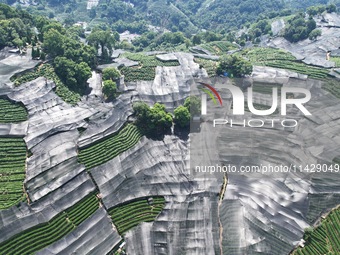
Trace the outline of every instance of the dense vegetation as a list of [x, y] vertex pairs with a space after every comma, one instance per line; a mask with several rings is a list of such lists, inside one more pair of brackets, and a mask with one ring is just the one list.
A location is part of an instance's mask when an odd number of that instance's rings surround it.
[[183, 105], [178, 106], [174, 111], [174, 123], [178, 126], [182, 128], [187, 128], [190, 124], [191, 119], [196, 116], [200, 115], [201, 107], [201, 102], [199, 98], [195, 96], [191, 96], [187, 98], [186, 99]]
[[13, 76], [11, 80], [13, 81], [16, 86], [18, 86], [23, 83], [31, 81], [39, 77], [46, 77], [46, 78], [54, 81], [56, 85], [56, 94], [60, 97], [66, 102], [71, 104], [74, 105], [79, 101], [82, 93], [77, 91], [71, 90], [64, 84], [56, 74], [54, 68], [49, 64], [43, 64], [43, 65], [36, 67], [33, 71], [24, 73], [24, 74], [17, 76]]
[[48, 222], [46, 223], [40, 224], [32, 228], [26, 230], [16, 235], [4, 242], [0, 244], [0, 255], [17, 254], [33, 254], [63, 237], [72, 231], [76, 227], [92, 215], [99, 207], [99, 202], [94, 194], [88, 196], [70, 208], [60, 213]]
[[102, 75], [103, 85], [103, 89], [102, 89], [105, 96], [109, 99], [113, 99], [116, 97], [117, 87], [116, 81], [118, 80], [121, 75], [117, 69], [113, 67], [109, 68], [105, 68], [103, 71]]
[[251, 74], [252, 72], [253, 67], [251, 63], [247, 60], [236, 55], [228, 55], [226, 56], [222, 56], [220, 60], [216, 71], [218, 75], [223, 75], [221, 74], [231, 77], [240, 78]]
[[204, 68], [207, 72], [208, 76], [211, 77], [216, 75], [217, 67], [218, 67], [218, 63], [217, 61], [209, 60], [201, 58], [194, 58], [194, 61], [199, 64], [200, 68]]
[[119, 34], [116, 32], [113, 33], [111, 30], [107, 29], [105, 30], [98, 27], [95, 27], [91, 32], [91, 33], [87, 38], [86, 37], [88, 44], [94, 46], [97, 52], [100, 48], [102, 62], [108, 62], [110, 61], [113, 50], [113, 49], [116, 45], [119, 39]]
[[340, 232], [340, 209], [338, 208], [330, 213], [321, 223], [320, 225], [315, 228], [310, 228], [306, 229], [304, 237], [306, 243], [304, 248], [298, 248], [294, 253], [294, 255], [298, 255], [325, 254], [333, 255], [340, 254], [340, 244], [339, 240]]
[[184, 106], [178, 106], [174, 111], [174, 123], [180, 127], [184, 128], [189, 126], [191, 118], [190, 112], [188, 108]]
[[134, 112], [137, 119], [136, 124], [140, 129], [145, 134], [151, 137], [162, 137], [165, 133], [169, 132], [172, 125], [173, 120], [173, 116], [167, 112], [164, 105], [159, 103], [155, 103], [153, 107], [149, 107], [146, 103], [142, 102], [138, 102], [133, 105]]
[[23, 47], [27, 43], [31, 43], [34, 36], [33, 30], [31, 28], [34, 22], [31, 16], [25, 11], [19, 10], [12, 8], [7, 5], [0, 3], [0, 49], [6, 46], [10, 46]]
[[305, 16], [303, 13], [301, 13], [288, 20], [288, 25], [285, 29], [284, 34], [285, 39], [289, 40], [291, 42], [297, 42], [301, 40], [303, 40], [309, 37], [313, 30], [316, 29], [316, 23], [312, 17], [310, 16], [306, 21]]
[[25, 171], [26, 149], [25, 141], [21, 138], [0, 138], [0, 210], [5, 209], [17, 204], [24, 199], [23, 192], [23, 182], [25, 178]]
[[165, 205], [165, 199], [162, 197], [153, 197], [151, 198], [144, 198], [131, 201], [117, 206], [110, 209], [109, 213], [118, 231], [121, 235], [136, 226], [142, 222], [149, 222], [154, 221], [159, 214], [163, 209]]
[[80, 36], [84, 36], [81, 28], [77, 27], [65, 27], [59, 23], [41, 16], [33, 16], [24, 11], [12, 8], [6, 5], [0, 4], [0, 48], [6, 46], [16, 46], [20, 48], [32, 47], [32, 58], [38, 58], [45, 59], [47, 53], [52, 63], [55, 72], [63, 83], [71, 90], [75, 91], [79, 94], [83, 94], [86, 89], [86, 81], [91, 75], [91, 68], [95, 67], [97, 62], [95, 49], [92, 47], [83, 43], [79, 40]]
[[140, 139], [142, 135], [138, 128], [136, 126], [129, 124], [117, 133], [109, 136], [93, 144], [86, 148], [79, 150], [79, 159], [81, 163], [85, 165], [87, 169], [89, 169], [102, 164], [110, 160], [137, 144]]

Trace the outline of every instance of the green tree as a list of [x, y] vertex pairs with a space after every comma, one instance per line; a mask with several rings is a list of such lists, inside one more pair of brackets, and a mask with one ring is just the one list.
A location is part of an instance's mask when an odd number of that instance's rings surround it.
[[187, 98], [186, 99], [184, 103], [184, 107], [186, 107], [190, 113], [192, 117], [195, 116], [200, 115], [201, 109], [201, 102], [199, 98], [195, 96], [191, 96]]
[[135, 114], [137, 118], [137, 121], [139, 125], [143, 125], [147, 120], [150, 109], [150, 107], [144, 102], [137, 102], [133, 104], [133, 109]]
[[180, 106], [176, 108], [174, 112], [174, 122], [179, 126], [184, 128], [185, 127], [189, 126], [191, 117], [190, 113], [188, 109], [189, 108], [187, 108], [183, 106]]
[[321, 14], [327, 9], [323, 6], [321, 5], [319, 6], [312, 6], [308, 8], [307, 9], [307, 14], [311, 16], [315, 16], [316, 15]]
[[41, 51], [40, 58], [40, 59], [44, 61], [46, 58], [46, 54], [45, 53]]
[[106, 97], [110, 99], [111, 99], [115, 98], [117, 90], [117, 87], [115, 82], [111, 80], [105, 80], [103, 83], [103, 92]]
[[159, 103], [157, 103], [151, 108], [150, 112], [150, 116], [149, 127], [151, 132], [155, 131], [157, 135], [158, 134], [163, 134], [168, 130], [171, 128], [173, 120], [171, 113], [167, 113], [164, 105]]
[[300, 13], [296, 15], [293, 18], [288, 21], [288, 25], [285, 30], [284, 32], [284, 36], [288, 41], [293, 42], [297, 42], [301, 40], [307, 39], [309, 35], [316, 27], [316, 23], [312, 17], [310, 15], [310, 17], [306, 22], [304, 13]]
[[153, 137], [157, 137], [163, 135], [168, 131], [169, 131], [172, 125], [173, 119], [171, 114], [167, 112], [164, 105], [157, 103], [151, 108], [145, 103], [140, 102], [133, 105], [134, 112], [137, 118], [136, 123], [139, 128], [148, 135]]
[[86, 86], [86, 82], [91, 76], [91, 70], [87, 63], [83, 62], [82, 62], [78, 64], [72, 60], [68, 59], [65, 57], [56, 57], [54, 60], [54, 65], [56, 74], [57, 74], [62, 81], [64, 81], [67, 86], [73, 89], [81, 90], [82, 91], [84, 90]]
[[192, 42], [194, 45], [198, 45], [202, 43], [202, 39], [200, 35], [194, 35], [192, 38]]
[[91, 8], [89, 12], [89, 16], [92, 20], [93, 19], [95, 18], [97, 14], [95, 8]]
[[232, 56], [227, 55], [229, 56], [225, 56], [221, 57], [220, 61], [217, 68], [217, 74], [222, 74], [226, 72], [230, 75], [236, 78], [240, 78], [245, 76], [246, 75], [250, 75], [252, 72], [252, 64], [248, 61], [242, 58], [235, 55], [230, 55]]
[[305, 228], [304, 231], [305, 231], [304, 236], [305, 241], [310, 242], [311, 240], [312, 235], [314, 230], [313, 227], [307, 227], [309, 228]]
[[35, 59], [36, 57], [36, 51], [34, 47], [32, 47], [31, 55], [32, 59]]
[[103, 80], [110, 80], [114, 81], [118, 79], [121, 75], [119, 71], [116, 68], [112, 67], [108, 67], [103, 70], [103, 72], [102, 76]]
[[331, 4], [327, 6], [326, 9], [328, 13], [336, 12], [337, 10], [337, 8], [335, 4]]
[[80, 63], [75, 65], [75, 69], [76, 75], [75, 77], [77, 81], [77, 85], [80, 87], [85, 87], [87, 80], [92, 76], [91, 69], [88, 65], [87, 63], [83, 62]]
[[75, 77], [76, 75], [75, 71], [75, 67], [76, 63], [75, 62], [64, 57], [57, 57], [54, 59], [54, 63], [55, 71], [56, 73], [59, 77], [67, 86], [73, 88], [74, 90], [77, 86], [77, 81]]
[[95, 28], [87, 38], [88, 43], [93, 46], [98, 50], [100, 45], [100, 47], [102, 52], [102, 57], [103, 57], [105, 53], [104, 52], [106, 48], [108, 51], [108, 55], [111, 56], [112, 54], [113, 49], [117, 41], [117, 33], [113, 33], [109, 30], [104, 30], [100, 29], [96, 29]]
[[317, 29], [314, 29], [314, 30], [310, 32], [309, 37], [310, 40], [316, 40], [317, 38], [318, 37], [322, 35], [322, 34], [321, 30]]
[[57, 30], [53, 28], [50, 28], [44, 35], [44, 41], [43, 45], [44, 51], [52, 57], [61, 56], [64, 54], [64, 45], [65, 37]]

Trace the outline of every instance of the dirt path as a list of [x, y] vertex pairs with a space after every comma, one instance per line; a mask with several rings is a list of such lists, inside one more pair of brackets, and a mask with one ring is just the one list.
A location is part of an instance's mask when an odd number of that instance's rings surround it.
[[221, 207], [225, 192], [227, 187], [228, 179], [227, 175], [224, 175], [223, 179], [223, 183], [219, 196], [218, 208], [218, 212], [219, 230], [219, 238], [220, 254], [223, 255], [223, 248], [222, 244], [223, 240], [223, 227], [222, 223], [220, 219], [220, 207]]

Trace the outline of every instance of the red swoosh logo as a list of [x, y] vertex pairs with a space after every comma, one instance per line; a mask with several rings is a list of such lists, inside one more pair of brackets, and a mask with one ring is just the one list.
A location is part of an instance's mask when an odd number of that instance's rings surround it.
[[200, 82], [197, 82], [204, 86], [210, 89], [216, 96], [219, 101], [221, 106], [222, 106], [222, 100], [220, 95], [211, 85]]

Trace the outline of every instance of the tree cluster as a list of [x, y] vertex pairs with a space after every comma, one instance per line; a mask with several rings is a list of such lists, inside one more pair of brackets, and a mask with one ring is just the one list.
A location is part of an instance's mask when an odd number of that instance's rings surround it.
[[162, 47], [166, 48], [179, 45], [186, 42], [188, 40], [182, 32], [170, 32], [162, 33], [150, 32], [146, 32], [139, 37], [132, 41], [133, 45], [142, 49], [142, 48], [149, 47], [152, 49], [157, 49], [158, 47]]
[[312, 17], [311, 16], [307, 19], [305, 19], [305, 15], [302, 13], [296, 15], [288, 21], [288, 25], [284, 32], [284, 36], [288, 41], [293, 42], [297, 42], [301, 40], [303, 40], [309, 37], [310, 33], [315, 29], [316, 29], [316, 23]]
[[32, 28], [34, 21], [32, 16], [25, 11], [15, 9], [7, 5], [0, 3], [0, 49], [6, 46], [14, 46], [20, 48], [26, 45], [26, 43], [31, 44], [32, 40], [34, 37], [34, 33]]
[[240, 78], [251, 74], [253, 68], [251, 63], [241, 57], [234, 55], [228, 55], [226, 56], [222, 56], [219, 62], [217, 69], [217, 74], [219, 75], [227, 73], [229, 77], [231, 77]]
[[312, 6], [307, 8], [307, 14], [310, 16], [315, 16], [324, 13], [326, 10], [328, 14], [329, 13], [332, 13], [337, 11], [337, 8], [335, 4], [331, 4], [329, 5], [322, 5]]
[[199, 98], [194, 96], [190, 96], [185, 100], [184, 105], [181, 105], [174, 110], [174, 123], [180, 127], [185, 128], [189, 126], [191, 121], [192, 117], [200, 115], [201, 102]]
[[116, 82], [118, 78], [119, 80], [120, 75], [119, 71], [115, 68], [113, 67], [111, 68], [106, 68], [104, 69], [102, 74], [103, 86], [103, 92], [105, 96], [109, 99], [113, 99], [116, 97], [117, 87]]
[[91, 31], [91, 34], [86, 38], [88, 43], [93, 46], [98, 51], [99, 47], [101, 50], [101, 57], [104, 63], [109, 61], [113, 51], [114, 47], [119, 40], [119, 34], [116, 32], [113, 33], [111, 30], [104, 30], [100, 28], [97, 27]]
[[146, 103], [142, 102], [138, 102], [133, 105], [134, 113], [137, 118], [136, 123], [139, 128], [147, 135], [153, 137], [158, 137], [163, 135], [169, 131], [172, 125], [173, 119], [172, 115], [166, 111], [164, 104], [156, 103], [153, 107], [149, 107]]
[[270, 22], [266, 19], [262, 20], [261, 20], [253, 25], [250, 30], [248, 40], [254, 40], [257, 38], [258, 38], [263, 35], [269, 34], [271, 35], [272, 33], [271, 26]]
[[87, 63], [83, 62], [77, 63], [72, 60], [65, 57], [61, 57], [59, 56], [54, 59], [54, 64], [55, 72], [64, 83], [71, 88], [77, 90], [84, 91], [86, 87], [86, 82], [91, 76], [91, 69], [88, 65]]
[[65, 84], [70, 88], [75, 90], [84, 91], [86, 87], [86, 80], [91, 77], [91, 68], [96, 67], [96, 53], [94, 48], [79, 41], [79, 37], [73, 33], [68, 33], [63, 27], [59, 27], [59, 23], [55, 24], [52, 23], [44, 26], [42, 29], [43, 33], [43, 50], [52, 58], [54, 58], [53, 64], [55, 68], [56, 73]]
[[201, 5], [206, 1], [198, 1], [200, 5], [198, 3], [190, 5], [195, 7], [191, 18], [197, 26], [216, 31], [224, 31], [228, 32], [232, 29], [240, 28], [247, 22], [253, 23], [253, 22], [268, 18], [273, 18], [277, 16], [282, 16], [286, 6], [283, 1], [277, 0], [272, 1], [264, 0], [255, 1], [247, 0], [240, 1], [236, 0], [223, 0], [219, 1], [214, 1], [208, 7]]

